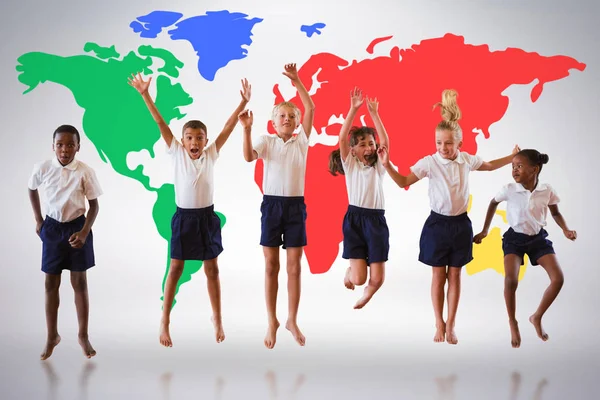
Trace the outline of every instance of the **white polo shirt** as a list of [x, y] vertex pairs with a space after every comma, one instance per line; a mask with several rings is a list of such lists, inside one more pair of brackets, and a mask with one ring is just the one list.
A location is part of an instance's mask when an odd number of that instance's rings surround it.
[[374, 167], [365, 165], [356, 157], [349, 152], [346, 160], [342, 160], [342, 166], [344, 171], [349, 203], [351, 205], [363, 208], [383, 210], [385, 206], [383, 186], [383, 178], [386, 172], [385, 168], [378, 160]]
[[208, 207], [214, 204], [214, 165], [219, 156], [216, 147], [216, 142], [213, 142], [204, 149], [198, 160], [192, 160], [182, 145], [174, 137], [167, 152], [171, 157], [173, 163], [174, 177], [175, 200], [177, 207], [185, 209], [195, 209]]
[[263, 159], [264, 166], [263, 173], [263, 193], [266, 195], [292, 197], [297, 196], [304, 196], [305, 176], [307, 156], [309, 145], [309, 140], [301, 125], [298, 135], [293, 135], [286, 143], [278, 136], [274, 134], [268, 134], [259, 136], [253, 143], [253, 149], [258, 153], [258, 158]]
[[410, 168], [413, 173], [420, 179], [427, 177], [429, 178], [429, 194], [431, 210], [439, 214], [449, 216], [456, 216], [467, 212], [469, 193], [469, 173], [479, 168], [483, 162], [482, 158], [478, 156], [473, 156], [467, 153], [459, 152], [455, 160], [444, 159], [437, 152], [433, 155], [427, 156], [423, 158]]
[[94, 171], [86, 164], [75, 159], [66, 166], [62, 166], [57, 158], [35, 165], [31, 176], [28, 182], [29, 189], [35, 190], [42, 186], [44, 190], [43, 195], [43, 207], [46, 215], [60, 222], [69, 222], [85, 214], [86, 210], [86, 199], [93, 200], [101, 195], [102, 191]]
[[555, 190], [548, 184], [538, 183], [537, 187], [531, 192], [523, 187], [520, 183], [510, 183], [506, 185], [498, 192], [494, 198], [496, 202], [507, 201], [507, 216], [508, 222], [515, 232], [531, 235], [536, 235], [546, 225], [546, 221], [548, 206], [558, 204], [560, 200]]

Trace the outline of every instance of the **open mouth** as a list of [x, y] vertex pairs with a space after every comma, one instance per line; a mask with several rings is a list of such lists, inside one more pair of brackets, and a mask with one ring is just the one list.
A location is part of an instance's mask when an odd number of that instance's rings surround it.
[[197, 155], [199, 153], [199, 149], [195, 148], [191, 148], [190, 151], [192, 154]]

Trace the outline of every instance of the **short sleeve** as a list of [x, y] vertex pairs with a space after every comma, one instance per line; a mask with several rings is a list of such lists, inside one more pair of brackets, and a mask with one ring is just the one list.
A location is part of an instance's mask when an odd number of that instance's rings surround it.
[[309, 140], [303, 127], [302, 124], [301, 124], [299, 128], [298, 137], [299, 142], [303, 144], [308, 144], [309, 142]]
[[385, 167], [382, 162], [379, 161], [379, 158], [376, 163], [376, 167], [379, 175], [384, 175], [386, 174], [386, 170]]
[[548, 205], [555, 205], [559, 203], [560, 201], [560, 199], [555, 189], [549, 185], [548, 186], [550, 190], [550, 193]]
[[103, 193], [96, 175], [94, 170], [89, 167], [84, 176], [84, 194], [88, 200], [93, 200], [99, 197]]
[[350, 150], [347, 155], [346, 159], [342, 159], [341, 156], [341, 152], [340, 155], [341, 163], [345, 174], [350, 170], [354, 156], [352, 154]]
[[253, 150], [257, 152], [259, 160], [260, 159], [264, 159], [266, 154], [267, 140], [267, 135], [261, 135], [255, 139], [252, 144]]
[[504, 185], [501, 190], [495, 195], [494, 200], [495, 201], [498, 203], [502, 202], [503, 201], [507, 201], [508, 199], [508, 193], [509, 189], [508, 185]]
[[421, 159], [414, 164], [410, 169], [417, 177], [417, 178], [421, 179], [425, 177], [429, 177], [430, 170], [430, 166], [428, 158], [430, 156], [428, 156]]
[[468, 164], [470, 168], [471, 171], [476, 170], [480, 168], [484, 161], [480, 156], [476, 155], [471, 155], [467, 153], [462, 153], [460, 154], [464, 154], [465, 160]]
[[31, 190], [37, 190], [38, 188], [41, 184], [43, 179], [42, 174], [41, 168], [41, 164], [35, 164], [31, 175], [28, 182], [28, 188]]
[[178, 140], [173, 137], [171, 141], [171, 145], [169, 146], [165, 146], [166, 148], [166, 153], [170, 155], [172, 155], [176, 153], [182, 146], [179, 142]]
[[207, 155], [213, 162], [217, 160], [219, 157], [219, 153], [217, 150], [216, 146], [216, 142], [212, 142], [206, 149]]

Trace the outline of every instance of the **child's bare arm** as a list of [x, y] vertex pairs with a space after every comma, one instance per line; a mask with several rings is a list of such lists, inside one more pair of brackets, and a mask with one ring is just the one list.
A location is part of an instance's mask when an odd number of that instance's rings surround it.
[[557, 204], [547, 206], [550, 210], [552, 216], [555, 221], [563, 231], [565, 237], [571, 240], [575, 240], [577, 237], [577, 233], [573, 230], [569, 230], [569, 229], [564, 218], [560, 212]]
[[252, 162], [258, 158], [258, 153], [254, 150], [252, 146], [251, 135], [251, 131], [253, 120], [253, 115], [252, 111], [244, 110], [237, 116], [244, 130], [243, 135], [243, 147], [244, 159], [248, 162]]
[[152, 78], [151, 76], [148, 81], [144, 81], [139, 73], [137, 76], [133, 75], [129, 78], [128, 83], [138, 91], [141, 95], [152, 116], [159, 128], [162, 138], [170, 148], [173, 139], [173, 135], [171, 130], [164, 120], [148, 92], [148, 88]]
[[243, 111], [250, 100], [251, 96], [251, 86], [248, 82], [246, 78], [241, 81], [242, 85], [242, 89], [240, 92], [242, 99], [237, 107], [226, 122], [221, 132], [215, 140], [217, 153], [225, 143], [238, 122], [238, 118], [241, 112]]
[[479, 244], [481, 243], [484, 238], [488, 235], [489, 228], [494, 215], [497, 209], [499, 203], [493, 198], [490, 202], [486, 215], [485, 219], [484, 226], [481, 232], [474, 237], [473, 242]]
[[350, 151], [349, 139], [348, 136], [358, 109], [361, 107], [364, 101], [363, 95], [361, 90], [355, 87], [351, 92], [351, 105], [343, 124], [339, 134], [339, 141], [340, 155], [343, 162], [347, 157]]
[[88, 200], [89, 205], [89, 209], [87, 214], [85, 223], [82, 229], [70, 236], [69, 241], [70, 245], [74, 248], [80, 248], [84, 245], [94, 223], [97, 216], [99, 210], [99, 206], [98, 199], [94, 199], [92, 200]]
[[511, 163], [513, 158], [520, 150], [519, 146], [516, 144], [511, 154], [505, 157], [498, 159], [490, 161], [484, 161], [481, 166], [476, 170], [480, 171], [493, 171], [506, 165]]
[[41, 211], [41, 207], [38, 190], [33, 190], [29, 189], [29, 197], [32, 207], [36, 224], [36, 233], [39, 235], [44, 220]]
[[374, 123], [377, 133], [379, 137], [379, 143], [380, 147], [385, 147], [389, 152], [390, 147], [389, 142], [389, 137], [385, 128], [382, 122], [378, 112], [378, 103], [377, 99], [371, 99], [367, 98], [367, 106], [371, 117]]
[[304, 109], [304, 113], [302, 125], [307, 137], [310, 137], [313, 125], [315, 105], [301, 80], [298, 75], [295, 63], [285, 65], [285, 72], [282, 73], [289, 78], [295, 86], [301, 99]]
[[411, 185], [420, 180], [412, 171], [408, 176], [404, 176], [399, 173], [392, 165], [389, 160], [389, 156], [388, 149], [382, 145], [378, 150], [378, 156], [380, 161], [392, 179], [399, 187], [403, 188]]

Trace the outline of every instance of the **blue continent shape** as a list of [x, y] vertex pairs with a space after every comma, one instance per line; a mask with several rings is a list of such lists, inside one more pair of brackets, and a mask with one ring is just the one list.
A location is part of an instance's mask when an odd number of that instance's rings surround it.
[[129, 26], [132, 28], [135, 33], [140, 33], [140, 37], [145, 38], [156, 38], [163, 28], [170, 27], [184, 15], [176, 12], [164, 11], [154, 11], [146, 15], [137, 17], [136, 20], [131, 22]]
[[319, 35], [323, 32], [319, 31], [326, 27], [325, 23], [318, 22], [311, 25], [301, 25], [300, 29], [301, 31], [306, 33], [307, 37], [311, 38], [314, 33], [318, 34]]

